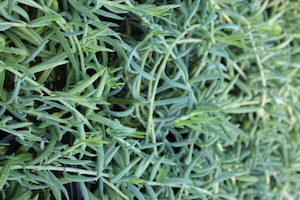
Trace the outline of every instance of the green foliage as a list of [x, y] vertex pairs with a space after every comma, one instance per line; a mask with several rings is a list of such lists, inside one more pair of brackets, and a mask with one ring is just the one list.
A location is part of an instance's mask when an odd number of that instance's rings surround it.
[[300, 178], [299, 173], [300, 159], [299, 60], [299, 23], [300, 4], [298, 0], [275, 1], [247, 0], [137, 0], [2, 0], [0, 5], [0, 199], [139, 199], [291, 199], [299, 199]]

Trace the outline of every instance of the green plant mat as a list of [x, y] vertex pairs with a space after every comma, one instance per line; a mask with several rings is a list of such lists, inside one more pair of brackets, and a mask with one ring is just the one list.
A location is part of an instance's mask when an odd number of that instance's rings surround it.
[[156, 200], [194, 199], [207, 200], [249, 200], [283, 200], [300, 199], [300, 103], [299, 99], [300, 83], [300, 33], [300, 1], [294, 0], [144, 0], [1, 0], [0, 5], [0, 189], [0, 199], [15, 200], [85, 199], [99, 200]]

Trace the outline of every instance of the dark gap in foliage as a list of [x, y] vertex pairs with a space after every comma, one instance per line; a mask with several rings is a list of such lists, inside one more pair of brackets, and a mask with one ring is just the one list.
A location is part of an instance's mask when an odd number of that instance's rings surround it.
[[86, 71], [86, 75], [87, 74], [90, 76], [94, 75], [96, 73], [95, 69], [87, 69]]
[[81, 113], [85, 112], [83, 110], [85, 109], [81, 106], [79, 105], [76, 105], [76, 110], [77, 110]]
[[273, 188], [277, 186], [275, 185], [279, 185], [282, 183], [278, 182], [278, 178], [275, 178], [272, 174], [270, 177], [270, 187]]
[[34, 108], [36, 109], [40, 107], [40, 106], [44, 104], [42, 101], [39, 101], [35, 100], [34, 103]]
[[156, 112], [154, 114], [153, 112], [153, 116], [154, 120], [156, 117], [158, 119], [162, 117]]
[[229, 92], [229, 94], [236, 97], [241, 95], [242, 93], [242, 91], [237, 87], [233, 87]]
[[94, 24], [89, 24], [89, 27], [93, 30], [97, 30], [97, 26], [93, 25]]
[[227, 65], [227, 61], [226, 58], [222, 57], [221, 58], [220, 63], [224, 65], [225, 67]]
[[7, 155], [9, 155], [13, 153], [14, 153], [15, 149], [19, 147], [21, 145], [15, 140], [16, 136], [9, 133], [3, 130], [0, 130], [0, 142], [2, 143], [6, 143], [9, 145], [2, 147], [1, 145], [1, 154], [3, 153]]
[[16, 136], [2, 130], [0, 130], [0, 134], [2, 135], [2, 134], [6, 135], [6, 137], [0, 140], [2, 142], [8, 143], [9, 145], [5, 147], [6, 155], [10, 155], [16, 152], [16, 148], [17, 149], [22, 146], [21, 145], [16, 139], [17, 139]]
[[13, 135], [5, 131], [1, 130], [0, 131], [0, 141], [6, 143], [6, 142], [10, 142], [14, 137]]
[[208, 182], [210, 179], [210, 175], [204, 175], [203, 178], [203, 180]]
[[[179, 141], [177, 139], [173, 134], [169, 133], [166, 137], [167, 139], [170, 143]], [[174, 153], [176, 154], [180, 152], [181, 148], [182, 147], [175, 147], [173, 146], [171, 147]]]
[[4, 87], [8, 92], [13, 90], [15, 86], [14, 79], [15, 78], [14, 74], [8, 71], [6, 71], [4, 81], [5, 79], [4, 83]]
[[171, 142], [176, 142], [177, 140], [173, 133], [170, 132], [165, 136], [168, 141]]
[[[46, 59], [45, 59], [39, 56], [38, 56], [36, 57], [35, 58], [35, 59], [29, 63], [31, 67], [41, 63], [44, 61], [48, 60]], [[42, 74], [40, 72], [35, 74], [38, 78], [40, 76], [38, 75]]]
[[[129, 95], [127, 94], [130, 94], [129, 88], [126, 86], [124, 87], [118, 92], [113, 96], [111, 97], [118, 98], [125, 98]], [[117, 90], [119, 90], [118, 88]]]
[[50, 109], [42, 110], [44, 111], [51, 115], [51, 114], [58, 113], [62, 110], [61, 109], [56, 107], [51, 107]]
[[49, 79], [50, 79], [49, 82], [46, 83], [46, 87], [52, 90], [57, 91], [63, 91], [64, 88], [66, 84], [67, 70], [67, 65], [62, 65], [64, 66], [59, 66], [54, 69], [51, 73]]
[[98, 188], [97, 184], [94, 182], [88, 182], [87, 181], [86, 186], [92, 193], [96, 191]]
[[209, 88], [213, 83], [213, 81], [205, 81], [204, 83], [204, 87], [207, 88]]
[[265, 10], [264, 15], [265, 13], [265, 20], [267, 20], [271, 18], [273, 14], [273, 7], [267, 7]]
[[103, 110], [103, 105], [99, 104], [96, 105], [97, 109], [98, 107], [98, 110], [102, 111], [100, 110]]
[[173, 79], [176, 75], [177, 71], [176, 67], [173, 67], [172, 65], [167, 67], [166, 68], [164, 71], [164, 73], [169, 77], [167, 78]]
[[9, 110], [10, 109], [6, 109], [3, 115], [1, 117], [0, 115], [0, 119], [7, 117], [12, 117], [12, 121], [15, 121], [15, 123], [20, 120], [12, 114]]
[[60, 1], [56, 1], [58, 2], [58, 9], [61, 11], [65, 9], [64, 5], [62, 4], [64, 4], [63, 1], [64, 0]]
[[149, 154], [149, 151], [151, 154], [151, 147], [150, 149], [148, 148], [144, 149], [140, 149], [141, 151], [142, 152], [146, 154]]
[[131, 16], [127, 16], [127, 23], [129, 23], [130, 29], [131, 30], [126, 30], [131, 32], [131, 35], [130, 36], [135, 40], [140, 41], [144, 39], [145, 33], [144, 35], [144, 31], [143, 29], [147, 27], [142, 27], [140, 24], [139, 20], [140, 20], [137, 16], [133, 15]]
[[[17, 48], [16, 44], [13, 42], [8, 42], [10, 43], [6, 44], [8, 47]], [[16, 36], [13, 32], [7, 31], [3, 32], [6, 34], [11, 34], [17, 37], [19, 36]], [[24, 42], [24, 40], [20, 40], [23, 42]]]
[[90, 130], [87, 125], [84, 125], [84, 130], [85, 132], [89, 132]]
[[120, 106], [116, 104], [111, 104], [110, 106], [110, 110], [115, 111], [124, 111], [124, 109]]
[[189, 137], [190, 133], [188, 132], [183, 132], [185, 133], [181, 133], [180, 136], [185, 139], [187, 139]]
[[64, 119], [66, 119], [72, 117], [72, 113], [70, 112], [68, 112], [62, 115], [63, 120]]
[[62, 137], [61, 142], [62, 144], [66, 144], [70, 146], [74, 144], [75, 137], [74, 136], [71, 132], [66, 132]]
[[176, 196], [177, 192], [179, 192], [180, 188], [174, 187], [170, 188], [172, 189], [175, 196]]
[[199, 134], [199, 138], [201, 141], [205, 141], [207, 137], [205, 134], [201, 133]]
[[[158, 88], [164, 85], [164, 82], [161, 78], [158, 83], [158, 87], [156, 88]], [[166, 91], [172, 91], [172, 89], [167, 89], [169, 90], [164, 90], [164, 93], [166, 94], [170, 93]]]
[[193, 148], [193, 149], [195, 156], [198, 156], [198, 153], [202, 151], [202, 150], [201, 146], [200, 146], [196, 144], [195, 144]]
[[[96, 163], [97, 159], [97, 156], [90, 156], [84, 155], [82, 158], [82, 160], [88, 160], [95, 161]], [[88, 146], [87, 145], [85, 151], [90, 152], [88, 153], [92, 153], [96, 155], [98, 153], [96, 152], [95, 151], [95, 150]]]
[[[100, 64], [103, 64], [103, 59], [102, 52], [99, 51], [95, 53], [95, 56]], [[108, 59], [108, 61], [110, 57], [112, 54], [115, 58], [117, 56], [116, 52], [107, 52]], [[104, 43], [106, 48], [113, 49], [113, 46], [109, 45], [111, 44], [105, 43]], [[109, 62], [106, 67], [110, 67], [111, 66]]]
[[[82, 193], [79, 186], [79, 183], [75, 182], [70, 182], [72, 183], [65, 184], [64, 186], [66, 189], [68, 193], [71, 200], [82, 200]], [[64, 200], [67, 200], [65, 199], [67, 198], [63, 197]]]
[[141, 186], [140, 191], [142, 194], [146, 194], [147, 192], [145, 187], [143, 186]]
[[37, 116], [29, 115], [29, 113], [26, 117], [29, 121], [38, 126], [39, 125], [42, 123], [40, 119], [39, 120]]
[[[108, 57], [109, 65], [107, 66], [114, 66], [114, 64], [116, 61], [117, 59], [118, 61], [118, 54], [115, 52], [108, 52], [107, 55], [108, 53]], [[107, 43], [105, 43], [105, 46], [108, 48], [113, 49], [113, 47]]]
[[172, 147], [173, 152], [174, 154], [178, 154], [180, 152], [181, 148], [179, 147]]
[[29, 16], [30, 20], [31, 20], [35, 19], [36, 15], [37, 9], [35, 9], [32, 7], [22, 4], [17, 4], [26, 11]]

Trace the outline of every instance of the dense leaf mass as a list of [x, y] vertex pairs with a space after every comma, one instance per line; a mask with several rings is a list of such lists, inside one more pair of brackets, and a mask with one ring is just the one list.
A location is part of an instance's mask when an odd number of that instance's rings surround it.
[[209, 200], [226, 199], [230, 200], [241, 199], [249, 200], [266, 199], [299, 199], [300, 177], [300, 108], [299, 94], [300, 88], [300, 34], [300, 0], [172, 0], [2, 0], [0, 6], [0, 199], [15, 200], [48, 200], [52, 199], [117, 200], [194, 199]]

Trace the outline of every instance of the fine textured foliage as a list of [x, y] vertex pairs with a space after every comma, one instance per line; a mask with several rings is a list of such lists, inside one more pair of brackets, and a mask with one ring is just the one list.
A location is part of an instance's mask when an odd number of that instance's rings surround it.
[[300, 2], [296, 0], [177, 0], [171, 1], [159, 0], [3, 0], [0, 6], [0, 199], [59, 199], [110, 200], [127, 199], [150, 200], [161, 199], [231, 199], [298, 199], [300, 184], [300, 111], [299, 107], [300, 53]]

